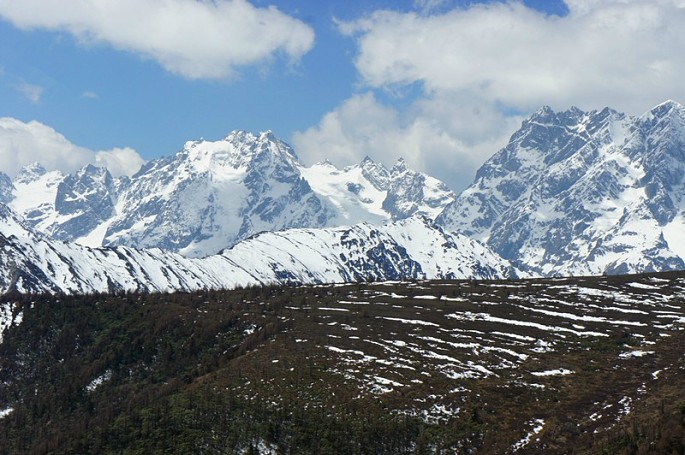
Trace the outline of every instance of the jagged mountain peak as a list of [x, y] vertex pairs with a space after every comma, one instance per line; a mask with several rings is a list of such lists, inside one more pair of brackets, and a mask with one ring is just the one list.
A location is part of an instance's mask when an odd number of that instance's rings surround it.
[[408, 166], [405, 160], [405, 159], [400, 157], [393, 166], [391, 170], [392, 174], [400, 174], [408, 171]]
[[8, 206], [4, 203], [0, 202], [0, 236], [8, 237], [12, 236], [26, 238], [35, 238], [33, 239], [41, 238], [27, 224], [23, 218], [17, 214]]
[[323, 166], [331, 168], [335, 168], [336, 166], [327, 158], [315, 164], [314, 166]]
[[33, 181], [43, 176], [48, 172], [40, 163], [37, 161], [25, 166], [20, 170], [15, 179], [15, 181], [19, 182], [26, 183]]
[[548, 105], [543, 105], [536, 111], [532, 114], [528, 120], [533, 121], [546, 121], [552, 119], [557, 113]]
[[[679, 103], [669, 100], [655, 107], [638, 118], [633, 128], [633, 135], [629, 150], [631, 158], [640, 160], [645, 163], [647, 168], [682, 166], [685, 161], [685, 107]], [[670, 161], [675, 160], [677, 164]]]
[[669, 99], [659, 104], [650, 110], [651, 113], [656, 116], [660, 116], [672, 112], [678, 112], [680, 113], [685, 112], [685, 107], [680, 103], [676, 101]]
[[536, 274], [588, 274], [661, 270], [682, 267], [685, 259], [684, 241], [683, 184], [685, 176], [685, 118], [682, 106], [673, 101], [663, 103], [636, 119], [608, 108], [587, 112], [574, 108], [558, 113], [544, 107], [521, 125], [508, 145], [478, 169], [476, 181], [445, 209], [437, 220], [449, 229], [461, 231], [482, 240], [504, 257]]
[[675, 129], [681, 131], [685, 130], [685, 107], [679, 103], [669, 100], [655, 107], [646, 113], [639, 117], [639, 122], [643, 129], [661, 130], [666, 129]]
[[235, 130], [223, 139], [216, 141], [199, 140], [187, 142], [182, 151], [177, 154], [178, 160], [191, 162], [196, 171], [219, 171], [223, 168], [231, 168], [236, 169], [249, 166], [255, 162], [276, 161], [282, 161], [292, 165], [298, 164], [298, 159], [293, 149], [286, 143], [276, 138], [274, 134], [270, 131], [263, 132], [258, 135], [242, 130]]
[[263, 131], [256, 134], [246, 130], [233, 130], [226, 136], [224, 140], [236, 145], [257, 143], [274, 142], [282, 142], [275, 135], [272, 130]]
[[90, 176], [96, 178], [105, 178], [105, 176], [110, 176], [107, 178], [112, 178], [109, 170], [105, 167], [96, 166], [92, 164], [87, 164], [75, 172], [73, 175], [78, 178], [81, 178], [85, 176]]
[[522, 129], [529, 128], [534, 126], [559, 127], [568, 127], [595, 122], [599, 119], [603, 119], [615, 112], [615, 111], [607, 107], [601, 111], [585, 111], [575, 106], [570, 107], [569, 109], [558, 111], [553, 110], [550, 106], [544, 106], [523, 121]]
[[390, 172], [383, 164], [376, 162], [366, 155], [365, 158], [361, 161], [359, 165], [365, 178], [378, 190], [385, 191], [388, 189], [389, 182], [391, 177]]
[[11, 178], [6, 174], [0, 171], [0, 203], [8, 203], [12, 200], [15, 189]]
[[267, 230], [306, 226], [323, 226], [330, 217], [330, 208], [324, 207], [301, 177], [300, 165], [292, 148], [269, 132], [255, 134], [237, 129], [220, 141], [189, 141], [184, 148], [173, 157], [151, 161], [136, 174], [117, 203], [118, 214], [107, 227], [104, 243], [140, 247], [161, 247], [193, 256], [202, 256], [214, 253], [254, 233]]

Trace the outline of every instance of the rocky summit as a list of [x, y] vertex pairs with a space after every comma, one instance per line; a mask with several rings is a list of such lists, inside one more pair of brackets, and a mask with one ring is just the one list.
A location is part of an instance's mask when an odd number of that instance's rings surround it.
[[612, 274], [679, 269], [685, 268], [685, 213], [683, 204], [685, 165], [685, 107], [668, 100], [639, 117], [631, 117], [607, 108], [600, 111], [585, 112], [575, 108], [558, 113], [546, 106], [530, 117], [512, 137], [508, 145], [493, 156], [478, 170], [475, 180], [438, 218], [437, 222], [449, 230], [458, 231], [480, 240], [517, 267], [535, 275]]

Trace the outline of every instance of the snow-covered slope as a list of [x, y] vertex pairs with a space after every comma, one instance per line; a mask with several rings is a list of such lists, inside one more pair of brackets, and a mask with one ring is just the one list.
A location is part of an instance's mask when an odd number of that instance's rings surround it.
[[34, 163], [22, 169], [13, 181], [12, 193], [8, 200], [13, 210], [20, 214], [34, 229], [48, 233], [57, 218], [55, 203], [58, 187], [65, 176], [59, 171], [47, 171], [38, 163]]
[[584, 112], [576, 108], [556, 113], [546, 106], [528, 119], [512, 137], [510, 143], [485, 163], [477, 173], [475, 182], [444, 210], [436, 221], [450, 230], [459, 231], [482, 241], [516, 266], [533, 273], [548, 275], [619, 273], [685, 268], [685, 185], [685, 107], [669, 100], [638, 118], [629, 117], [607, 108], [601, 111]]
[[339, 169], [327, 161], [315, 165], [308, 168], [301, 168], [301, 173], [316, 194], [334, 207], [337, 215], [330, 223], [343, 225], [366, 221], [371, 222], [389, 219], [398, 220], [407, 218], [414, 215], [421, 215], [434, 220], [444, 208], [455, 199], [456, 195], [442, 182], [425, 174], [408, 169], [402, 158], [390, 169], [366, 157], [360, 164]]
[[510, 265], [477, 243], [460, 235], [446, 233], [424, 218], [417, 217], [377, 227], [364, 223], [347, 228], [299, 229], [264, 233], [243, 241], [217, 255], [201, 258], [189, 258], [159, 249], [137, 250], [125, 247], [93, 248], [46, 239], [29, 231], [5, 206], [0, 204], [2, 219], [2, 232], [12, 230], [14, 235], [0, 234], [0, 291], [81, 293], [106, 292], [125, 290], [156, 291], [191, 290], [264, 284], [349, 282], [353, 281], [455, 278], [500, 278], [510, 276]]
[[397, 220], [417, 214], [434, 218], [455, 196], [442, 182], [407, 168], [402, 160], [390, 170], [366, 158], [361, 164], [340, 170], [327, 162], [307, 168], [299, 162], [292, 148], [269, 132], [258, 135], [235, 130], [222, 141], [190, 141], [177, 155], [148, 162], [134, 177], [114, 179], [105, 169], [88, 166], [71, 175], [48, 172], [37, 164], [25, 168], [13, 182], [0, 178], [0, 202], [7, 202], [37, 230], [53, 238], [89, 246], [118, 245], [139, 248], [157, 247], [192, 257], [200, 257], [216, 253], [256, 233], [298, 227], [322, 227], [347, 226], [362, 222], [380, 223], [390, 219]]

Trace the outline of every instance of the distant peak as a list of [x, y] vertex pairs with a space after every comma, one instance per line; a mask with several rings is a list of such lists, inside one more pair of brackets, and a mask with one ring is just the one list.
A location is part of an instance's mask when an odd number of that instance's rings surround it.
[[364, 159], [360, 162], [359, 167], [368, 171], [375, 170], [377, 171], [380, 170], [383, 172], [387, 172], [386, 168], [380, 163], [376, 162], [367, 155]]
[[23, 167], [20, 171], [17, 177], [18, 180], [30, 181], [46, 174], [47, 170], [38, 162], [34, 162]]
[[668, 100], [654, 107], [641, 116], [640, 119], [647, 122], [675, 121], [682, 126], [685, 124], [685, 107], [676, 101]]
[[531, 121], [536, 123], [540, 123], [544, 124], [552, 122], [556, 118], [556, 114], [554, 110], [548, 105], [544, 105], [532, 114], [527, 121]]
[[399, 173], [407, 171], [408, 168], [405, 159], [400, 157], [394, 165], [392, 169], [393, 172], [397, 172]]
[[278, 138], [275, 135], [272, 130], [263, 131], [258, 134], [253, 133], [245, 130], [233, 130], [227, 137], [226, 135], [225, 141], [233, 143], [240, 143], [269, 142], [279, 142]]
[[245, 130], [234, 130], [224, 139], [229, 142], [244, 141], [254, 141], [257, 137], [252, 133]]
[[534, 114], [534, 116], [541, 115], [545, 116], [548, 115], [553, 114], [555, 113], [553, 109], [548, 105], [543, 105], [542, 107], [537, 110]]
[[24, 171], [42, 175], [46, 173], [47, 172], [45, 168], [38, 162], [37, 161], [27, 165], [23, 168]]
[[604, 107], [598, 114], [602, 116], [604, 116], [620, 114], [619, 112], [612, 108], [608, 107]]
[[667, 100], [651, 109], [651, 111], [655, 115], [662, 115], [666, 113], [670, 112], [674, 110], [681, 111], [685, 110], [685, 108], [679, 103], [673, 100]]
[[317, 166], [335, 167], [335, 165], [327, 158], [315, 164]]
[[260, 133], [260, 139], [273, 140], [277, 139], [276, 138], [272, 130], [267, 130]]

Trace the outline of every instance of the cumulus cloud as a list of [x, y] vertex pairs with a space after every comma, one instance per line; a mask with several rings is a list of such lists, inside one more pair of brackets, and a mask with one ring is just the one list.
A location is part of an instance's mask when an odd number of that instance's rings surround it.
[[[437, 0], [415, 0], [419, 12], [377, 11], [356, 21], [338, 24], [340, 31], [354, 39], [358, 47], [355, 65], [365, 92], [390, 94], [385, 105], [369, 93], [354, 96], [324, 116], [318, 125], [293, 137], [301, 155], [326, 156], [330, 153], [341, 161], [359, 161], [365, 154], [382, 159], [403, 155], [418, 169], [434, 174], [459, 189], [471, 182], [476, 168], [505, 144], [524, 116], [544, 105], [563, 110], [575, 105], [585, 109], [599, 109], [607, 105], [632, 114], [640, 114], [666, 99], [685, 101], [685, 85], [681, 82], [685, 69], [685, 0], [567, 0], [568, 14], [561, 16], [544, 14], [517, 1], [487, 2], [441, 12], [425, 12], [444, 3]], [[392, 97], [405, 92], [410, 95], [397, 104]]]
[[146, 161], [133, 149], [129, 147], [124, 148], [116, 148], [104, 151], [98, 151], [94, 153], [94, 165], [101, 167], [106, 167], [114, 177], [118, 176], [125, 175], [130, 176], [137, 172]]
[[421, 99], [405, 110], [401, 111], [380, 102], [371, 92], [352, 96], [340, 106], [323, 117], [319, 124], [302, 132], [295, 133], [292, 140], [299, 156], [309, 165], [325, 156], [339, 166], [357, 163], [367, 155], [377, 161], [389, 166], [402, 156], [413, 169], [424, 171], [446, 182], [455, 190], [462, 190], [471, 179], [482, 158], [505, 144], [511, 132], [520, 119], [505, 116], [495, 110], [479, 107], [475, 101], [468, 103], [466, 99]]
[[23, 167], [34, 162], [40, 162], [47, 170], [59, 170], [66, 173], [74, 172], [87, 164], [91, 164], [107, 167], [114, 176], [131, 175], [137, 171], [144, 162], [135, 150], [128, 148], [118, 148], [106, 151], [92, 151], [74, 144], [52, 128], [36, 121], [32, 121], [27, 123], [13, 118], [3, 117], [0, 121], [0, 171], [13, 176]]
[[517, 2], [491, 2], [436, 15], [380, 11], [360, 20], [342, 25], [340, 30], [356, 38], [359, 48], [355, 64], [365, 83], [372, 88], [421, 83], [427, 93], [446, 91], [467, 90], [486, 100], [520, 110], [534, 109], [544, 104], [565, 108], [574, 105], [593, 108], [609, 105], [636, 113], [644, 111], [667, 98], [685, 98], [685, 88], [681, 76], [685, 71], [685, 57], [682, 52], [685, 42], [685, 1], [679, 0], [567, 0], [569, 14], [562, 17], [544, 14]]
[[258, 8], [245, 0], [80, 0], [68, 2], [61, 0], [0, 0], [0, 17], [23, 29], [41, 29], [69, 33], [85, 44], [106, 43], [119, 50], [129, 51], [154, 60], [171, 72], [190, 78], [225, 78], [234, 75], [237, 67], [256, 64], [282, 54], [295, 62], [312, 48], [314, 40], [313, 30], [301, 21], [287, 15], [274, 7]]

